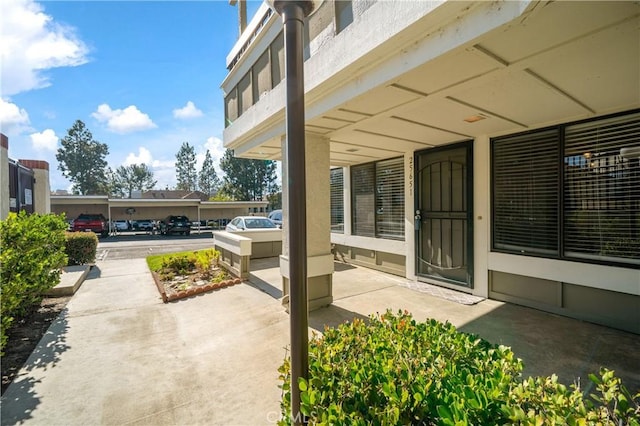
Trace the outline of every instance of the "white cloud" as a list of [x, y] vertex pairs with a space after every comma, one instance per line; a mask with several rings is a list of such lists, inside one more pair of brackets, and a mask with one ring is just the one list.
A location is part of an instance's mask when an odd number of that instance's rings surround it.
[[73, 28], [53, 21], [52, 17], [44, 13], [42, 6], [31, 0], [11, 0], [0, 2], [0, 14], [2, 18], [2, 24], [0, 28], [0, 37], [3, 41], [0, 47], [0, 85], [4, 96], [50, 86], [49, 78], [42, 72], [51, 68], [82, 65], [87, 62], [88, 47], [78, 37]]
[[156, 189], [163, 189], [167, 187], [173, 187], [176, 185], [175, 168], [175, 161], [171, 160], [156, 160], [149, 149], [145, 147], [139, 147], [137, 154], [132, 152], [127, 155], [122, 165], [127, 166], [134, 164], [141, 164], [143, 163], [149, 166], [154, 175], [154, 178], [157, 182]]
[[42, 132], [38, 133], [34, 133], [30, 135], [31, 140], [33, 148], [37, 150], [42, 150], [55, 151], [57, 148], [57, 144], [59, 139], [55, 133], [52, 129], [47, 129]]
[[123, 165], [128, 166], [135, 164], [144, 164], [151, 165], [153, 160], [151, 153], [147, 148], [143, 147], [138, 147], [138, 154], [133, 153], [129, 153], [124, 161]]
[[188, 101], [186, 105], [182, 108], [176, 109], [173, 110], [173, 114], [174, 118], [183, 119], [187, 119], [201, 117], [204, 113], [196, 107], [192, 101]]
[[147, 114], [141, 112], [135, 105], [131, 105], [124, 109], [118, 109], [112, 110], [108, 104], [101, 104], [96, 111], [91, 115], [100, 122], [106, 122], [109, 130], [116, 133], [128, 133], [155, 128], [157, 127]]
[[24, 109], [20, 108], [15, 104], [0, 98], [0, 128], [5, 135], [10, 129], [18, 127], [28, 126], [30, 122], [28, 114]]

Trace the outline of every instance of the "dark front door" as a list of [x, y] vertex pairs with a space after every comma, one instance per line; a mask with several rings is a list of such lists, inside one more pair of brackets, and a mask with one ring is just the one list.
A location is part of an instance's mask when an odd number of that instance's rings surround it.
[[446, 283], [472, 287], [472, 184], [472, 143], [467, 142], [442, 149], [433, 149], [416, 154], [416, 180], [417, 184], [416, 205], [416, 271], [418, 276], [432, 278]]

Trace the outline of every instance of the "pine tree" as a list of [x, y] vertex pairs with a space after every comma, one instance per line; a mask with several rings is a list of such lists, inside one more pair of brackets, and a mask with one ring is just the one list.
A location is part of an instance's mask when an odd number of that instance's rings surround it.
[[72, 190], [74, 194], [86, 195], [109, 194], [105, 192], [109, 186], [107, 175], [107, 163], [105, 159], [109, 152], [107, 145], [94, 140], [92, 134], [81, 120], [76, 120], [72, 127], [67, 130], [68, 134], [61, 141], [61, 145], [56, 154], [56, 158], [59, 163], [58, 167], [65, 177], [74, 184]]
[[279, 191], [279, 187], [276, 182], [276, 162], [271, 160], [256, 160], [236, 158], [231, 150], [226, 151], [220, 162], [220, 166], [225, 174], [221, 192], [235, 200], [249, 201], [262, 200], [266, 199], [267, 195], [275, 193]]
[[193, 191], [197, 189], [197, 182], [196, 159], [195, 148], [185, 141], [176, 155], [176, 169], [177, 185], [175, 189], [189, 191]]
[[220, 185], [220, 180], [217, 175], [209, 149], [208, 151], [207, 149], [203, 163], [202, 168], [199, 174], [199, 189], [209, 197], [216, 191]]

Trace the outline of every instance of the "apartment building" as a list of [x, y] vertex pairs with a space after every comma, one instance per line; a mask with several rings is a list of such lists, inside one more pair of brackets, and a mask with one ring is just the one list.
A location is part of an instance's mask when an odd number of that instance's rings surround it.
[[[640, 2], [460, 1], [392, 1], [358, 0], [315, 2], [316, 8], [306, 20], [304, 61], [308, 247], [310, 308], [330, 303], [334, 255], [354, 263], [484, 297], [506, 301], [640, 333]], [[227, 57], [228, 74], [222, 84], [225, 106], [224, 145], [240, 157], [286, 161], [283, 24], [281, 18], [264, 3], [256, 12]], [[285, 290], [287, 281], [287, 245], [280, 262]], [[286, 201], [287, 175], [283, 177]]]

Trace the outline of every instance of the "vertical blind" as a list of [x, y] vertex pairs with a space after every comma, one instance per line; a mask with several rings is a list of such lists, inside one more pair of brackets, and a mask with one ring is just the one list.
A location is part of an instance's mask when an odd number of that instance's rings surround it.
[[343, 168], [335, 168], [330, 170], [330, 207], [331, 227], [331, 231], [334, 232], [340, 233], [344, 232], [344, 177]]

